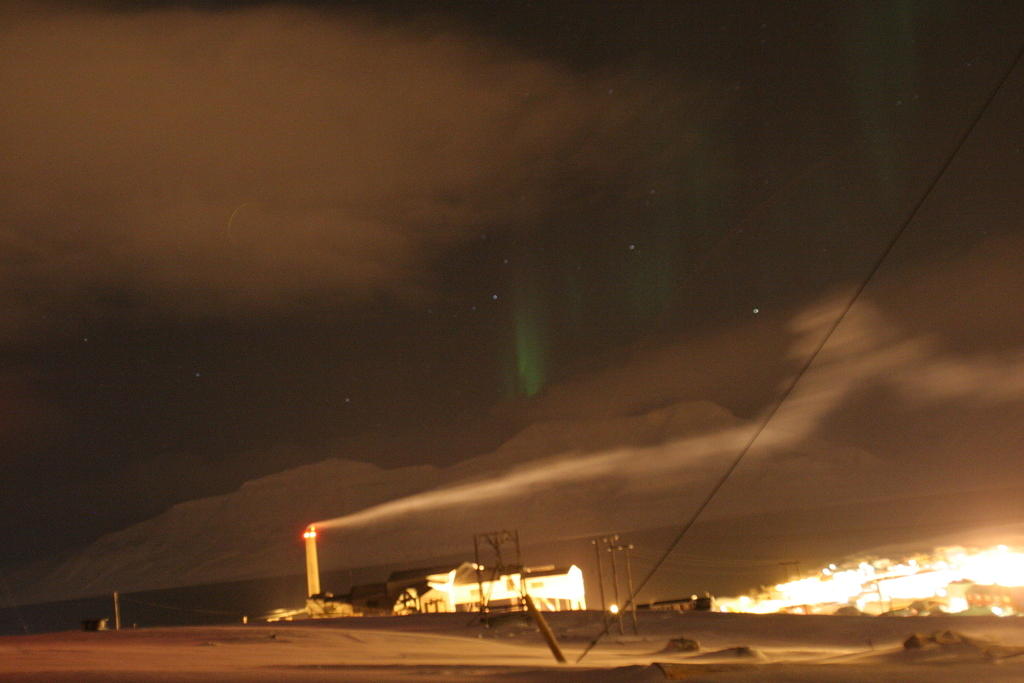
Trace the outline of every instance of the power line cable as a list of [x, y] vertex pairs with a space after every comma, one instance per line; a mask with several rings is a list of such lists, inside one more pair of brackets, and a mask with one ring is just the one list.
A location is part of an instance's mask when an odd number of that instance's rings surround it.
[[29, 634], [29, 628], [27, 623], [24, 618], [20, 608], [15, 602], [8, 582], [2, 569], [0, 569], [0, 581], [3, 585], [9, 608], [13, 610], [25, 634]]
[[[752, 559], [730, 558], [717, 558], [706, 556], [683, 554], [673, 556], [672, 561], [681, 563], [697, 565], [728, 566], [752, 567], [761, 566], [772, 566], [787, 558], [768, 558]], [[634, 552], [635, 556], [650, 559], [658, 557], [657, 553], [638, 551]]]
[[241, 611], [225, 611], [182, 607], [150, 602], [122, 596], [120, 601], [173, 611], [184, 612], [217, 615], [241, 616]]
[[[855, 303], [884, 264], [905, 232], [947, 171], [1009, 78], [1016, 69], [1024, 53], [1024, 44], [1021, 44], [1009, 66], [999, 79], [979, 110], [967, 126], [927, 187], [904, 220], [834, 321], [757, 428], [662, 555], [629, 597], [621, 610], [628, 610], [638, 594], [646, 585], [685, 536], [736, 469], [817, 358], [838, 327], [843, 322]], [[577, 665], [609, 631], [612, 621], [605, 615], [601, 632], [590, 642], [576, 660]]]

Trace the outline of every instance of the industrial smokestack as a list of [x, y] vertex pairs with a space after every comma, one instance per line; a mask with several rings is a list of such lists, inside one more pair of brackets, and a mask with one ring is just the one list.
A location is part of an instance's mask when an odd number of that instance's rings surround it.
[[308, 597], [310, 597], [321, 594], [316, 542], [317, 534], [315, 526], [310, 525], [303, 534], [305, 541]]

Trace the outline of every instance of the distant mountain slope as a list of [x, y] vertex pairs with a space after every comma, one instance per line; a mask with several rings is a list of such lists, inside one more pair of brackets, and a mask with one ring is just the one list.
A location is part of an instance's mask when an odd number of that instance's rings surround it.
[[429, 466], [384, 470], [371, 464], [337, 459], [330, 459], [247, 482], [234, 492], [175, 505], [161, 515], [98, 539], [83, 552], [63, 564], [44, 581], [48, 594], [93, 594], [117, 586], [132, 590], [286, 574], [297, 570], [292, 549], [302, 528], [311, 520], [345, 511], [354, 511], [392, 497], [405, 495], [440, 482], [440, 471]]
[[[603, 532], [661, 527], [674, 523], [695, 506], [749, 437], [751, 426], [712, 403], [679, 403], [639, 415], [603, 419], [549, 422], [531, 425], [494, 451], [446, 468], [419, 466], [383, 469], [371, 464], [335, 458], [250, 481], [232, 493], [178, 504], [157, 517], [101, 538], [43, 579], [37, 588], [49, 598], [178, 586], [291, 574], [302, 571], [301, 529], [313, 521], [342, 518], [325, 524], [321, 556], [323, 569], [408, 561], [464, 552], [471, 534], [497, 528], [518, 528], [526, 538], [553, 540]], [[808, 442], [792, 447], [753, 452], [708, 515], [718, 517], [859, 499], [869, 482], [875, 495], [898, 492], [877, 479], [878, 461], [851, 448]]]

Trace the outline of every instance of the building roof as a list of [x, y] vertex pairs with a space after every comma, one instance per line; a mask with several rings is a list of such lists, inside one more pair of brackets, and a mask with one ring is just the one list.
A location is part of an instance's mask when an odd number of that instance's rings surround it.
[[566, 575], [575, 565], [574, 565], [560, 567], [550, 566], [531, 568], [526, 568], [524, 572], [524, 578], [530, 578], [544, 576]]
[[388, 584], [412, 580], [426, 580], [426, 577], [451, 571], [454, 567], [450, 564], [424, 568], [418, 568], [392, 572], [387, 579]]

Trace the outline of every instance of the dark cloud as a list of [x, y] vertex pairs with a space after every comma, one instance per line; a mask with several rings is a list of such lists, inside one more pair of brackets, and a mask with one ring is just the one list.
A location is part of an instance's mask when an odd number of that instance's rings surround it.
[[[967, 2], [892, 8], [769, 3], [394, 3], [104, 2], [6, 5], [0, 8], [0, 85], [8, 95], [0, 115], [0, 299], [6, 371], [0, 385], [2, 472], [11, 492], [0, 500], [13, 558], [84, 540], [153, 515], [173, 503], [232, 490], [246, 480], [329, 457], [345, 456], [383, 465], [444, 464], [487, 451], [519, 432], [559, 433], [561, 422], [647, 415], [679, 402], [716, 403], [746, 424], [755, 422], [909, 214], [1016, 50], [1024, 15], [1010, 2], [983, 17]], [[1020, 328], [1011, 294], [1021, 288], [1018, 232], [1021, 80], [1015, 76], [994, 103], [825, 354], [777, 425], [781, 445], [814, 439], [891, 463], [936, 446], [954, 463], [953, 424], [962, 443], [984, 438], [1004, 460], [1017, 433], [1007, 415], [1019, 406]], [[623, 459], [677, 437], [668, 426], [642, 438], [628, 429], [606, 441]], [[529, 448], [532, 455], [594, 449], [554, 438]]]
[[453, 246], [484, 231], [536, 224], [568, 185], [583, 189], [614, 173], [618, 163], [634, 154], [622, 132], [642, 104], [642, 94], [624, 92], [611, 99], [603, 83], [471, 39], [452, 30], [415, 31], [410, 25], [383, 25], [364, 18], [283, 7], [263, 7], [215, 14], [170, 8], [139, 13], [24, 11], [0, 33], [0, 87], [10, 95], [0, 117], [4, 150], [0, 196], [6, 257], [0, 275], [5, 285], [6, 331], [30, 329], [47, 316], [105, 306], [104, 298], [129, 298], [188, 312], [223, 312], [236, 307], [270, 307], [316, 295], [351, 301], [377, 295], [420, 298], [433, 289], [431, 265]]

